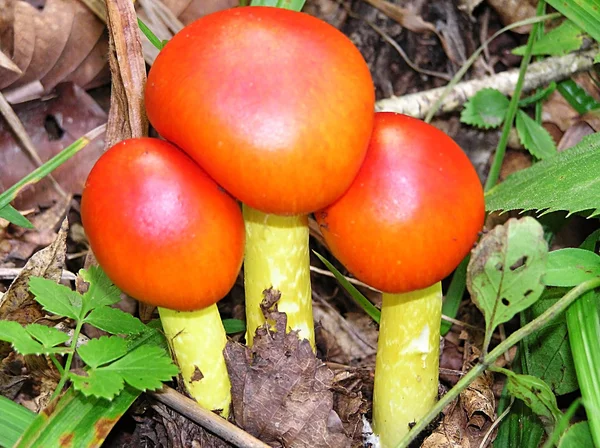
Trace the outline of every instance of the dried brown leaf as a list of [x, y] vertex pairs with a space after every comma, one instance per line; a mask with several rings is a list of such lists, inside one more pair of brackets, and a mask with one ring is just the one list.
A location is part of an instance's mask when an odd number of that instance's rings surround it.
[[[487, 3], [496, 10], [504, 26], [536, 16], [536, 0], [487, 0]], [[531, 25], [517, 27], [512, 30], [517, 33], [526, 34], [531, 30]]]
[[[106, 122], [106, 114], [92, 98], [80, 88], [71, 84], [61, 84], [57, 90], [58, 96], [48, 101], [36, 101], [13, 107], [25, 128], [42, 161], [46, 161], [87, 132]], [[34, 164], [23, 152], [14, 140], [4, 121], [0, 121], [0, 192], [9, 187], [36, 168]], [[80, 194], [88, 174], [96, 160], [103, 153], [104, 141], [98, 138], [82, 151], [53, 172], [54, 177], [65, 191], [75, 194]], [[24, 209], [51, 205], [61, 197], [52, 186], [48, 179], [43, 179], [38, 183], [28, 187], [20, 193], [14, 204], [17, 208]]]
[[467, 415], [469, 426], [480, 431], [483, 430], [487, 423], [493, 422], [495, 414], [495, 399], [492, 388], [494, 382], [494, 378], [492, 372], [486, 372], [472, 382], [470, 386], [461, 393], [461, 403]]
[[28, 324], [34, 322], [43, 315], [39, 305], [34, 299], [29, 290], [29, 279], [33, 276], [39, 276], [59, 282], [65, 265], [66, 241], [68, 230], [68, 221], [65, 219], [56, 238], [52, 244], [33, 255], [26, 264], [20, 274], [12, 283], [0, 301], [0, 320], [9, 320], [16, 321], [22, 324]]
[[298, 447], [351, 447], [351, 441], [345, 433], [341, 419], [333, 409], [333, 393], [331, 389], [334, 376], [330, 369], [316, 358], [308, 341], [298, 339], [296, 332], [284, 333], [287, 326], [287, 316], [274, 310], [265, 314], [266, 318], [275, 322], [275, 333], [266, 327], [257, 328], [253, 349], [231, 342], [225, 348], [225, 356], [232, 385], [232, 401], [236, 423], [248, 432], [273, 446]]
[[425, 21], [415, 9], [414, 7], [408, 7], [404, 8], [385, 0], [364, 0], [368, 3], [375, 7], [407, 29], [416, 33], [431, 32], [436, 33], [436, 28], [432, 23]]

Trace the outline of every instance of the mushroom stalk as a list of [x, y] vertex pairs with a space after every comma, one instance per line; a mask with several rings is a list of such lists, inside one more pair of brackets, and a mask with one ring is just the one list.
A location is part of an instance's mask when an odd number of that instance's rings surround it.
[[217, 305], [213, 304], [205, 308], [194, 311], [177, 311], [159, 307], [159, 312], [166, 338], [170, 346], [174, 358], [180, 369], [187, 391], [200, 405], [206, 409], [218, 412], [222, 417], [227, 418], [229, 414], [231, 401], [230, 382], [223, 354], [227, 339]]
[[384, 293], [381, 312], [379, 340], [376, 361], [373, 403], [373, 424], [375, 434], [379, 435], [382, 448], [396, 447], [411, 428], [411, 424], [422, 418], [435, 404], [438, 394], [440, 327], [442, 300], [441, 282], [430, 287], [406, 293], [396, 294]]
[[281, 293], [281, 297], [277, 303], [279, 311], [287, 313], [288, 329], [299, 331], [299, 337], [308, 339], [314, 349], [314, 331], [310, 277], [309, 238], [308, 215], [282, 216], [263, 213], [244, 204], [243, 210], [246, 232], [246, 240], [244, 265], [247, 331], [246, 338], [248, 345], [252, 345], [255, 330], [265, 322], [260, 306], [264, 296], [264, 291], [273, 288]]

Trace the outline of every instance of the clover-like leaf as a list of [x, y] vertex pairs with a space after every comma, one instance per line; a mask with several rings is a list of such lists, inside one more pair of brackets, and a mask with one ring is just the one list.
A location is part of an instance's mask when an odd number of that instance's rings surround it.
[[69, 335], [54, 328], [43, 325], [33, 323], [25, 327], [25, 330], [47, 348], [55, 347], [57, 345], [67, 342], [69, 339]]
[[100, 329], [112, 334], [136, 334], [144, 331], [146, 327], [141, 321], [133, 316], [118, 309], [107, 306], [96, 307], [86, 318], [85, 322], [90, 324]]
[[92, 339], [87, 344], [83, 345], [78, 348], [78, 353], [82, 360], [91, 368], [95, 368], [115, 360], [124, 356], [127, 352], [127, 341], [121, 338], [114, 336], [111, 337], [105, 336], [98, 339]]
[[75, 320], [80, 319], [82, 308], [82, 299], [81, 295], [65, 286], [58, 284], [53, 281], [39, 277], [31, 277], [29, 284], [31, 293], [34, 294], [36, 301], [42, 305], [44, 309], [54, 314], [61, 316], [65, 316]]
[[101, 268], [97, 266], [91, 266], [86, 270], [80, 270], [79, 274], [85, 281], [89, 283], [89, 290], [83, 295], [87, 311], [99, 307], [114, 304], [120, 302], [120, 291], [112, 282]]
[[543, 159], [553, 157], [558, 153], [554, 141], [548, 132], [541, 125], [531, 118], [523, 111], [519, 110], [516, 117], [516, 127], [518, 135], [522, 143], [531, 154], [539, 159]]
[[486, 88], [479, 91], [471, 98], [467, 101], [461, 114], [461, 122], [474, 126], [487, 129], [500, 126], [504, 120], [509, 106], [509, 100], [500, 91], [490, 88]]
[[124, 386], [123, 378], [118, 373], [109, 371], [102, 369], [97, 370], [90, 370], [81, 375], [71, 372], [69, 376], [75, 389], [81, 392], [86, 396], [93, 396], [108, 399], [110, 400], [122, 390]]
[[32, 338], [25, 328], [21, 326], [18, 322], [10, 321], [0, 321], [0, 340], [8, 342], [13, 346], [18, 353], [25, 355], [39, 354], [44, 353], [44, 348], [41, 344], [34, 340]]
[[486, 322], [486, 347], [496, 326], [509, 320], [517, 313], [527, 308], [537, 300], [544, 290], [543, 277], [545, 270], [548, 247], [544, 237], [542, 226], [533, 218], [527, 217], [520, 219], [509, 219], [504, 225], [496, 226], [493, 230], [483, 237], [473, 252], [468, 268], [467, 285], [474, 302], [484, 315]]

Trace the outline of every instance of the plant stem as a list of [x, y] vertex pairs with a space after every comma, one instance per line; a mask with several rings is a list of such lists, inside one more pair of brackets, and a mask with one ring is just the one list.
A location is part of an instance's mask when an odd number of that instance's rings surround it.
[[595, 278], [580, 284], [572, 289], [553, 305], [538, 317], [523, 327], [513, 333], [505, 340], [497, 346], [478, 364], [465, 374], [451, 390], [439, 400], [431, 410], [420, 420], [416, 424], [408, 434], [407, 436], [403, 438], [396, 448], [407, 448], [412, 441], [425, 429], [430, 422], [434, 420], [445, 407], [458, 397], [460, 393], [464, 390], [489, 366], [513, 346], [527, 336], [543, 327], [562, 313], [576, 300], [581, 296], [586, 293], [600, 287], [600, 278]]
[[[537, 32], [540, 22], [534, 24], [528, 39], [527, 46], [520, 65], [519, 74], [503, 125], [502, 133], [494, 157], [485, 185], [485, 192], [495, 186], [499, 178], [500, 171], [506, 150], [510, 133], [517, 111], [524, 80], [530, 62], [533, 45], [537, 37]], [[537, 16], [543, 16], [543, 12], [545, 8], [545, 1], [539, 1], [537, 9]]]
[[385, 448], [395, 446], [408, 433], [411, 424], [422, 419], [434, 405], [438, 395], [440, 332], [442, 297], [441, 283], [439, 282], [428, 288], [403, 294], [383, 294], [379, 338], [376, 361], [374, 390], [373, 395], [373, 426], [375, 434], [379, 435], [380, 445]]
[[596, 447], [600, 447], [600, 420], [598, 416], [600, 412], [600, 352], [598, 348], [600, 344], [600, 308], [597, 301], [599, 297], [593, 292], [587, 292], [566, 311], [566, 317], [569, 339], [578, 381], [583, 401], [588, 417], [589, 428]]
[[64, 369], [62, 372], [61, 377], [57, 386], [51, 398], [51, 401], [55, 399], [59, 396], [67, 381], [69, 377], [69, 373], [72, 362], [74, 356], [77, 343], [83, 324], [83, 317], [77, 321], [73, 334], [71, 338], [71, 345], [72, 351], [68, 353]]
[[231, 399], [230, 382], [223, 354], [227, 339], [216, 303], [203, 309], [189, 312], [181, 312], [159, 307], [159, 311], [165, 335], [171, 349], [175, 361], [179, 367], [187, 390], [192, 397], [204, 408], [213, 411], [219, 411], [220, 415], [226, 419], [229, 415]]
[[280, 292], [282, 296], [277, 303], [278, 310], [287, 314], [287, 324], [289, 329], [299, 331], [299, 337], [308, 339], [314, 349], [314, 331], [310, 277], [309, 236], [308, 217], [304, 215], [294, 216], [279, 216], [264, 213], [244, 205], [243, 209], [246, 231], [246, 247], [244, 264], [247, 330], [246, 341], [251, 347], [255, 330], [264, 324], [265, 320], [260, 307], [265, 291], [271, 288]]

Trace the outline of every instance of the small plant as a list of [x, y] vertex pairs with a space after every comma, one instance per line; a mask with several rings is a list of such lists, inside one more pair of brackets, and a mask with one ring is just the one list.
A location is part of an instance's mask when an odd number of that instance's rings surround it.
[[[93, 396], [110, 400], [122, 391], [126, 384], [141, 391], [159, 389], [164, 381], [168, 381], [179, 372], [164, 347], [153, 342], [149, 343], [147, 335], [159, 331], [144, 324], [138, 319], [110, 305], [120, 302], [120, 292], [100, 268], [92, 267], [88, 270], [81, 270], [79, 276], [89, 283], [89, 290], [82, 295], [50, 280], [34, 277], [30, 279], [30, 289], [36, 300], [47, 311], [57, 316], [71, 319], [76, 326], [71, 336], [57, 329], [34, 323], [24, 326], [12, 321], [0, 321], [0, 339], [11, 343], [15, 350], [22, 355], [44, 355], [49, 357], [61, 376], [54, 397], [60, 396], [67, 381], [71, 381], [75, 389], [87, 396]], [[112, 335], [90, 340], [86, 344], [76, 345], [83, 324], [89, 324]], [[70, 370], [75, 353], [86, 365], [86, 369]], [[64, 367], [58, 359], [58, 355], [66, 355]]]

